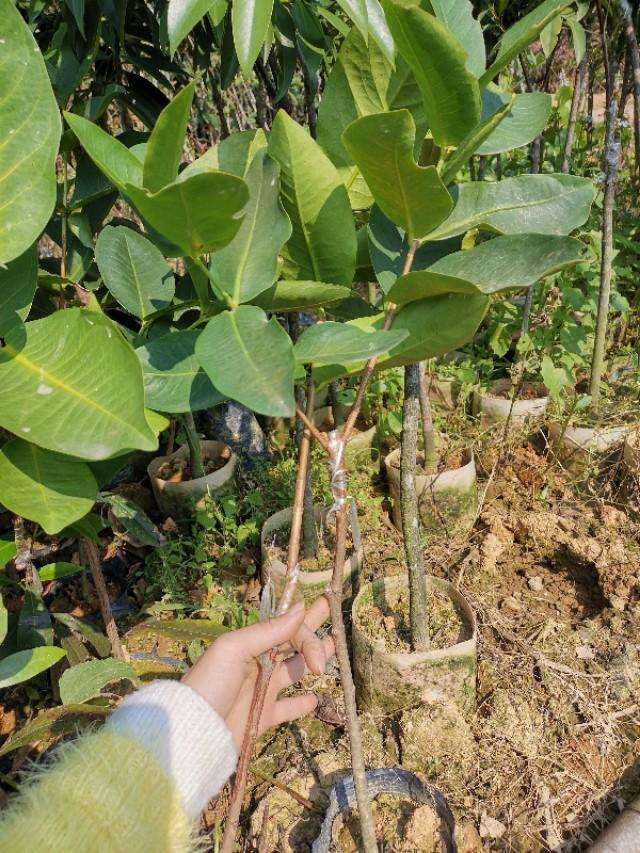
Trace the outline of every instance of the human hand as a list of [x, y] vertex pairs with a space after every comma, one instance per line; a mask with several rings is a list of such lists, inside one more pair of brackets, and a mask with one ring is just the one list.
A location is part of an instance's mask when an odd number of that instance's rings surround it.
[[317, 704], [317, 696], [307, 693], [278, 700], [279, 693], [300, 680], [308, 673], [321, 674], [334, 653], [333, 639], [330, 635], [321, 640], [314, 632], [328, 619], [329, 609], [327, 599], [323, 596], [306, 611], [303, 602], [293, 605], [285, 615], [222, 635], [207, 650], [183, 678], [183, 682], [199, 693], [226, 722], [238, 747], [242, 744], [259, 667], [258, 656], [276, 646], [284, 659], [277, 663], [271, 679], [258, 729], [260, 734], [269, 728], [298, 718], [312, 712]]

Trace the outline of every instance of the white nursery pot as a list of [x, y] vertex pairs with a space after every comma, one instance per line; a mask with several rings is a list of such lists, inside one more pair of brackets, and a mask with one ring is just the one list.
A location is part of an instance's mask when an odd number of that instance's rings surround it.
[[[473, 407], [474, 413], [480, 416], [482, 427], [503, 423], [508, 419], [511, 410], [511, 423], [520, 426], [529, 421], [541, 418], [545, 413], [550, 403], [550, 396], [542, 396], [530, 399], [516, 399], [513, 403], [510, 398], [497, 396], [511, 388], [511, 379], [505, 378], [495, 381], [486, 393], [479, 390], [474, 391], [474, 398]], [[525, 382], [522, 387], [526, 389], [534, 387], [534, 384]]]
[[[290, 528], [293, 509], [289, 507], [272, 515], [264, 522], [261, 533], [262, 575], [263, 584], [271, 578], [278, 598], [283, 590], [287, 566], [280, 558], [273, 555], [271, 544], [276, 531]], [[355, 504], [351, 503], [348, 507], [348, 516], [352, 537], [353, 547], [347, 554], [344, 566], [344, 585], [343, 592], [348, 597], [351, 593], [355, 577], [362, 563], [363, 553], [359, 524]], [[327, 569], [319, 571], [299, 571], [298, 588], [308, 604], [318, 599], [325, 591], [331, 582], [333, 571], [333, 566]], [[314, 506], [315, 523], [319, 524], [328, 511], [328, 507]]]
[[[419, 511], [423, 530], [428, 533], [448, 534], [470, 530], [474, 523], [478, 504], [477, 482], [475, 459], [471, 450], [465, 450], [465, 462], [460, 468], [447, 470], [440, 473], [431, 475], [416, 473], [415, 482]], [[397, 448], [385, 457], [384, 463], [388, 480], [392, 502], [392, 519], [397, 529], [402, 530], [402, 524], [400, 494], [400, 463], [401, 449]]]
[[203, 508], [205, 496], [217, 497], [230, 493], [233, 489], [237, 458], [223, 442], [204, 440], [200, 442], [202, 453], [205, 458], [219, 458], [223, 452], [229, 451], [230, 455], [226, 463], [219, 469], [203, 477], [179, 482], [171, 482], [161, 479], [158, 474], [163, 465], [172, 459], [189, 459], [189, 449], [187, 445], [182, 446], [168, 456], [156, 457], [146, 468], [158, 506], [163, 513], [176, 519], [190, 517], [196, 509]]
[[592, 458], [610, 452], [621, 446], [629, 434], [636, 430], [638, 426], [630, 424], [624, 426], [599, 428], [567, 426], [564, 431], [561, 423], [554, 422], [549, 425], [549, 433], [550, 443], [559, 459], [570, 469], [580, 468], [589, 463]]

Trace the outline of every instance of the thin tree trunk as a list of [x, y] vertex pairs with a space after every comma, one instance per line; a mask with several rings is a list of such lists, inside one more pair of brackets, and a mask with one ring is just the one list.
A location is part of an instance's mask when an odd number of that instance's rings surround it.
[[13, 516], [14, 538], [16, 553], [14, 560], [14, 564], [17, 572], [23, 575], [27, 586], [35, 593], [39, 595], [42, 593], [42, 584], [39, 576], [33, 564], [30, 541], [26, 537], [24, 522], [23, 518], [19, 516]]
[[478, 161], [477, 179], [481, 181], [484, 180], [486, 173], [486, 158], [484, 155], [480, 155]]
[[[302, 528], [302, 553], [304, 558], [314, 558], [317, 554], [317, 537], [315, 521], [312, 482], [311, 465], [308, 463], [304, 490], [303, 505]], [[311, 377], [308, 383], [308, 389], [307, 393], [310, 397], [310, 401], [307, 407], [313, 417], [315, 405], [315, 389]], [[304, 439], [304, 431], [299, 443]]]
[[500, 153], [496, 154], [495, 171], [497, 181], [502, 181], [502, 157]]
[[221, 139], [227, 138], [230, 134], [230, 130], [227, 118], [225, 112], [225, 103], [212, 69], [209, 73], [209, 78], [212, 96], [220, 124], [220, 133]]
[[107, 635], [111, 645], [112, 653], [115, 658], [123, 659], [127, 657], [121, 644], [116, 623], [112, 612], [111, 605], [102, 569], [100, 555], [97, 545], [91, 539], [81, 539], [80, 544], [80, 550], [89, 566], [99, 602], [100, 610]]
[[617, 0], [623, 21], [628, 48], [628, 56], [633, 72], [634, 123], [635, 156], [636, 170], [640, 169], [640, 54], [631, 6], [627, 0]]
[[587, 42], [584, 56], [578, 66], [576, 70], [574, 81], [574, 87], [564, 148], [561, 169], [561, 173], [568, 173], [570, 169], [570, 164], [575, 136], [575, 132], [580, 104], [584, 87], [588, 63], [589, 37], [587, 33]]
[[616, 138], [617, 106], [615, 96], [615, 73], [612, 68], [609, 58], [606, 27], [601, 6], [598, 0], [597, 6], [605, 70], [606, 88], [605, 178], [602, 221], [602, 239], [600, 283], [594, 345], [592, 360], [589, 392], [592, 398], [592, 407], [597, 410], [599, 404], [602, 374], [604, 367], [612, 269], [613, 247], [613, 216], [615, 201], [616, 184], [620, 153], [620, 143]]
[[436, 474], [438, 462], [434, 428], [427, 383], [427, 377], [425, 363], [421, 362], [419, 365], [419, 398], [422, 421], [422, 427], [424, 447], [424, 469], [427, 474]]
[[192, 412], [187, 412], [182, 415], [182, 423], [189, 448], [190, 458], [190, 471], [192, 480], [201, 478], [205, 476], [200, 438], [197, 432]]
[[425, 572], [420, 533], [418, 502], [415, 482], [417, 459], [417, 444], [419, 413], [420, 381], [420, 369], [419, 364], [405, 365], [404, 384], [403, 422], [401, 441], [400, 492], [403, 540], [409, 579], [409, 594], [412, 647], [414, 651], [426, 651], [430, 646]]

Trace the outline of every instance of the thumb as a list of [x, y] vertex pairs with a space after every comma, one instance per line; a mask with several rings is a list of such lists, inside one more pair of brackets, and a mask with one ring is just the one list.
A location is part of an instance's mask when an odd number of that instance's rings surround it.
[[253, 658], [270, 649], [291, 640], [299, 630], [305, 618], [305, 607], [303, 602], [299, 602], [294, 605], [284, 614], [264, 622], [259, 622], [234, 632], [232, 636], [244, 658]]

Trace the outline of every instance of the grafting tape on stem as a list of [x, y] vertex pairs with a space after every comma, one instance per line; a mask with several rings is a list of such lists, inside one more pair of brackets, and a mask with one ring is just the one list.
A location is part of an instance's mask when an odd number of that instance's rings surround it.
[[328, 442], [329, 458], [328, 463], [331, 476], [331, 487], [333, 503], [327, 514], [327, 518], [333, 515], [346, 504], [347, 498], [346, 473], [343, 460], [345, 444], [343, 440], [336, 430], [331, 430], [328, 435]]

